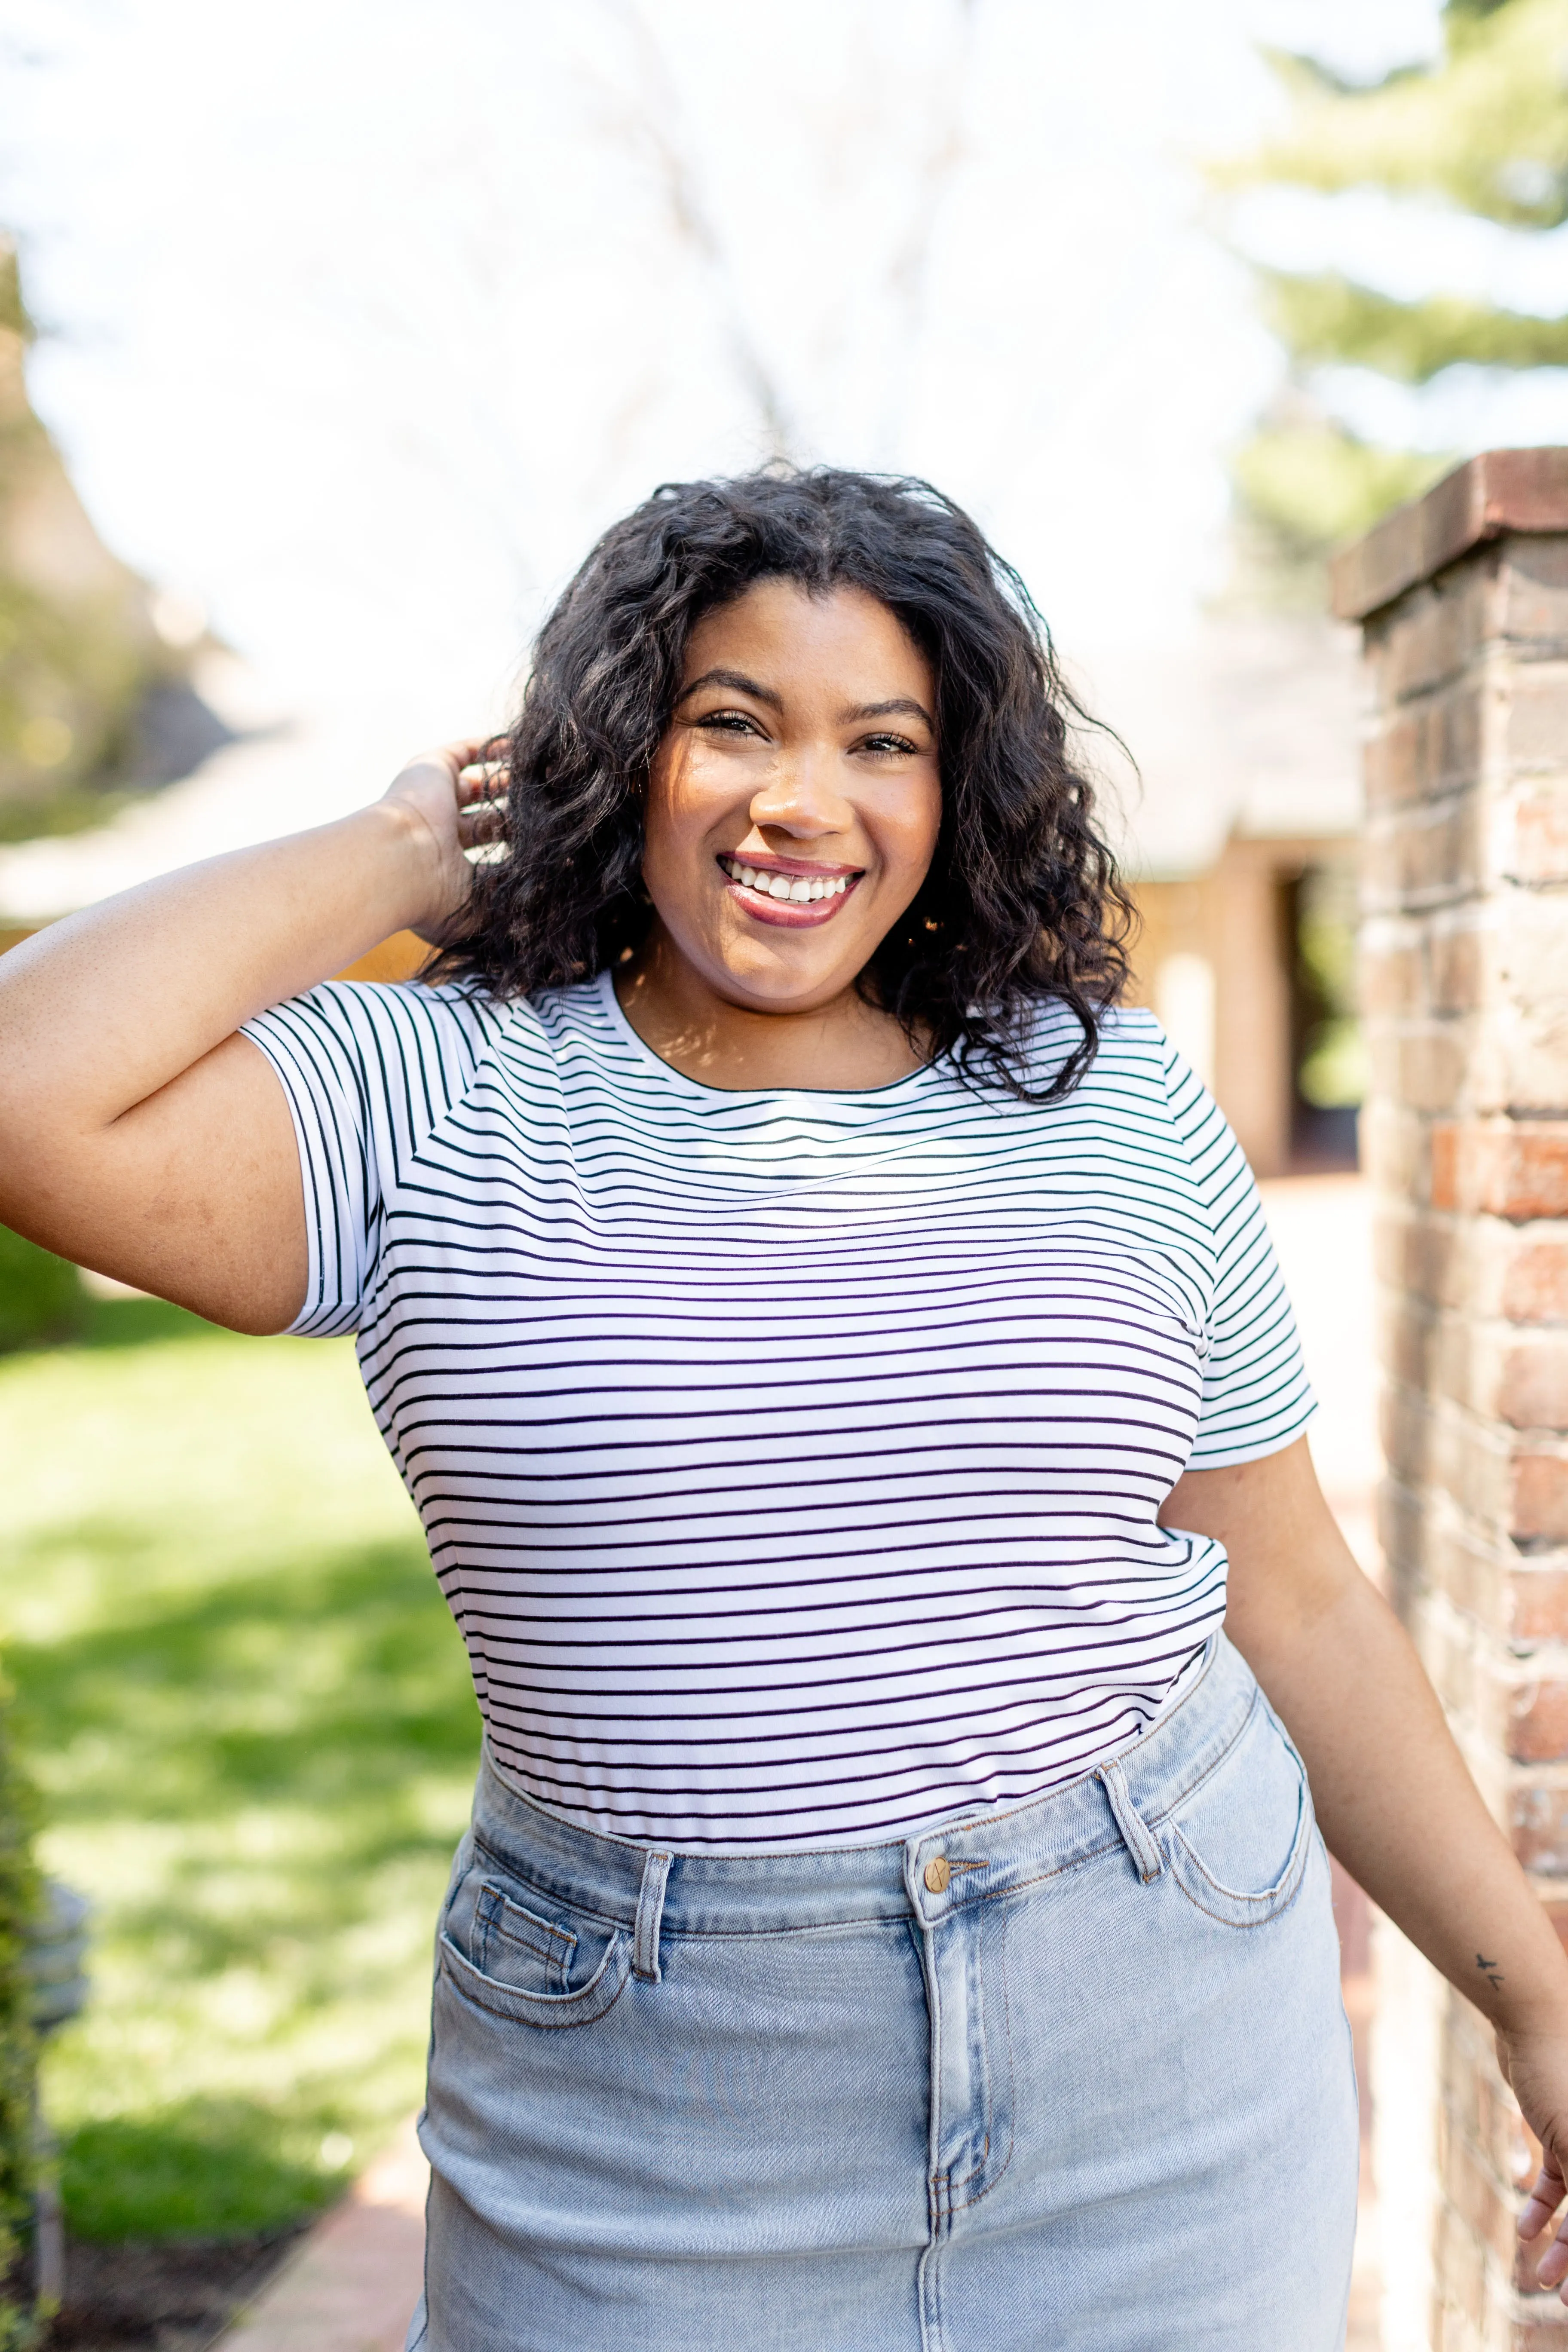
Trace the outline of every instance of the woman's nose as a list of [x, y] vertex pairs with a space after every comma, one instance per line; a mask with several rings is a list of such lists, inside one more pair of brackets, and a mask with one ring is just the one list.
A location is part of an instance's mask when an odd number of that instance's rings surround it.
[[787, 830], [820, 834], [845, 830], [852, 820], [852, 812], [832, 772], [837, 761], [808, 751], [788, 752], [751, 803], [749, 814], [754, 824], [780, 826]]

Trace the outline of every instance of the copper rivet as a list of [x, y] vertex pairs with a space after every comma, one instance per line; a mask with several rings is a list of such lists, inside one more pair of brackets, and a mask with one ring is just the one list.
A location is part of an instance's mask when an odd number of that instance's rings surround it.
[[926, 1864], [923, 1875], [925, 1886], [932, 1895], [941, 1895], [946, 1891], [950, 1884], [951, 1871], [949, 1864], [943, 1856], [937, 1856]]

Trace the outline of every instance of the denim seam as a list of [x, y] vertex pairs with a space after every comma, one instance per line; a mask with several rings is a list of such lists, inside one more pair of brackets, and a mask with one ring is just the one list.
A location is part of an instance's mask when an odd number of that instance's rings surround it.
[[[445, 1948], [437, 1955], [437, 1969], [454, 1995], [472, 2007], [508, 2023], [531, 2025], [549, 2031], [576, 2030], [597, 2022], [616, 2004], [630, 1978], [629, 1968], [608, 2000], [586, 2015], [565, 2017], [531, 2014], [525, 2007], [515, 2010], [486, 2000], [469, 1988], [450, 1967]], [[553, 1996], [531, 1995], [494, 1979], [496, 1990], [516, 2002], [566, 2005], [586, 2004], [599, 1984], [602, 1969], [577, 1993]], [[474, 1973], [483, 1978], [483, 1971], [475, 1967]]]
[[1261, 1689], [1255, 1687], [1251, 1700], [1240, 1725], [1205, 1767], [1169, 1800], [1162, 1811], [1147, 1816], [1147, 1823], [1152, 1829], [1163, 1826], [1176, 1811], [1205, 1786], [1222, 1769], [1249, 1728], [1262, 1701]]
[[1308, 1810], [1284, 1872], [1273, 1886], [1252, 1895], [1226, 1888], [1212, 1875], [1179, 1829], [1173, 1833], [1201, 1879], [1225, 1902], [1242, 1906], [1258, 1906], [1255, 1916], [1238, 1919], [1227, 1916], [1204, 1901], [1176, 1873], [1179, 1888], [1193, 1906], [1219, 1924], [1245, 1930], [1269, 1923], [1290, 1907], [1300, 1890], [1310, 1855], [1313, 1818]]
[[[953, 2205], [951, 2199], [952, 2186], [964, 2186], [966, 2182], [954, 2184], [950, 2180], [949, 2211], [970, 2210], [979, 2203], [999, 2185], [1010, 2166], [1016, 2137], [1012, 2122], [1013, 2104], [1016, 2095], [1011, 2034], [1010, 1997], [1005, 1954], [1006, 1916], [1005, 1911], [1000, 1914], [1003, 1935], [1002, 1966], [1001, 1969], [1007, 2069], [1009, 2133], [1007, 2150], [994, 2178], [973, 2195]], [[989, 2131], [984, 2142], [985, 2155], [988, 2159], [991, 2137]], [[989, 2079], [989, 2056], [987, 2053], [987, 2074]]]
[[[1010, 1880], [1006, 1885], [994, 1888], [967, 1887], [954, 1894], [952, 1907], [956, 1910], [973, 1903], [1001, 1901], [1085, 1866], [1110, 1853], [1125, 1850], [1125, 1840], [1118, 1827], [1092, 1846], [1076, 1852], [1066, 1858], [1032, 1873], [1028, 1877]], [[1141, 1816], [1151, 1832], [1165, 1825], [1175, 1811], [1214, 1778], [1248, 1728], [1262, 1696], [1256, 1693], [1239, 1726], [1203, 1769], [1173, 1794], [1162, 1811]]]
[[635, 1917], [636, 1897], [630, 1899], [626, 1915], [600, 1910], [591, 1897], [544, 1885], [517, 1865], [516, 1862], [486, 1840], [481, 1831], [476, 1830], [472, 1832], [475, 1846], [500, 1870], [519, 1885], [527, 1887], [542, 1898], [561, 1903], [574, 1912], [611, 1927], [623, 1927], [630, 1934]]
[[[952, 1909], [965, 1908], [972, 1903], [1002, 1901], [1086, 1866], [1126, 1844], [1119, 1829], [1091, 1845], [993, 1890], [973, 1885], [953, 1889]], [[577, 1893], [545, 1885], [529, 1876], [476, 1828], [470, 1832], [475, 1845], [506, 1874], [545, 1898], [559, 1901], [579, 1915], [630, 1932], [635, 1920], [637, 1895], [628, 1888], [626, 1911], [608, 1912]], [[698, 1928], [664, 1920], [663, 1933], [669, 1936], [744, 1940], [759, 1935], [785, 1935], [862, 1925], [899, 1924], [902, 1914], [856, 1914], [848, 1916], [760, 1928]], [[1169, 1797], [1160, 1812], [1142, 1815], [1152, 1831], [1160, 1828], [1219, 1771], [1248, 1728], [1264, 1698], [1256, 1685], [1240, 1724], [1200, 1771]], [[641, 1856], [650, 1850], [626, 1844], [626, 1853]], [[965, 1871], [986, 1867], [983, 1860], [959, 1865]], [[843, 1848], [826, 1848], [823, 1853], [843, 1853]], [[1132, 1749], [1113, 1760], [1124, 1761]], [[1207, 1676], [1199, 1676], [1194, 1692]], [[806, 1853], [795, 1859], [813, 1859]]]

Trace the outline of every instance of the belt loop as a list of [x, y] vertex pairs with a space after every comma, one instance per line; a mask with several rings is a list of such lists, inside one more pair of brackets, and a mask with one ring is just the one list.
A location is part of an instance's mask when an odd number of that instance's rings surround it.
[[659, 1982], [659, 1937], [666, 1886], [672, 1858], [670, 1853], [650, 1851], [646, 1854], [634, 1928], [634, 1974], [643, 1981]]
[[1159, 1848], [1134, 1805], [1120, 1762], [1112, 1761], [1097, 1769], [1115, 1819], [1143, 1884], [1150, 1884], [1161, 1874], [1164, 1864]]

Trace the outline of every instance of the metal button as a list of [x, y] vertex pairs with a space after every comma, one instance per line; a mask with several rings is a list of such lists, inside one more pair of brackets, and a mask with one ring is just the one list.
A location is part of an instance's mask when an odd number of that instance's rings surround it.
[[929, 1892], [934, 1895], [940, 1895], [945, 1892], [950, 1885], [951, 1868], [945, 1857], [939, 1855], [931, 1860], [925, 1867], [923, 1874], [924, 1884]]

